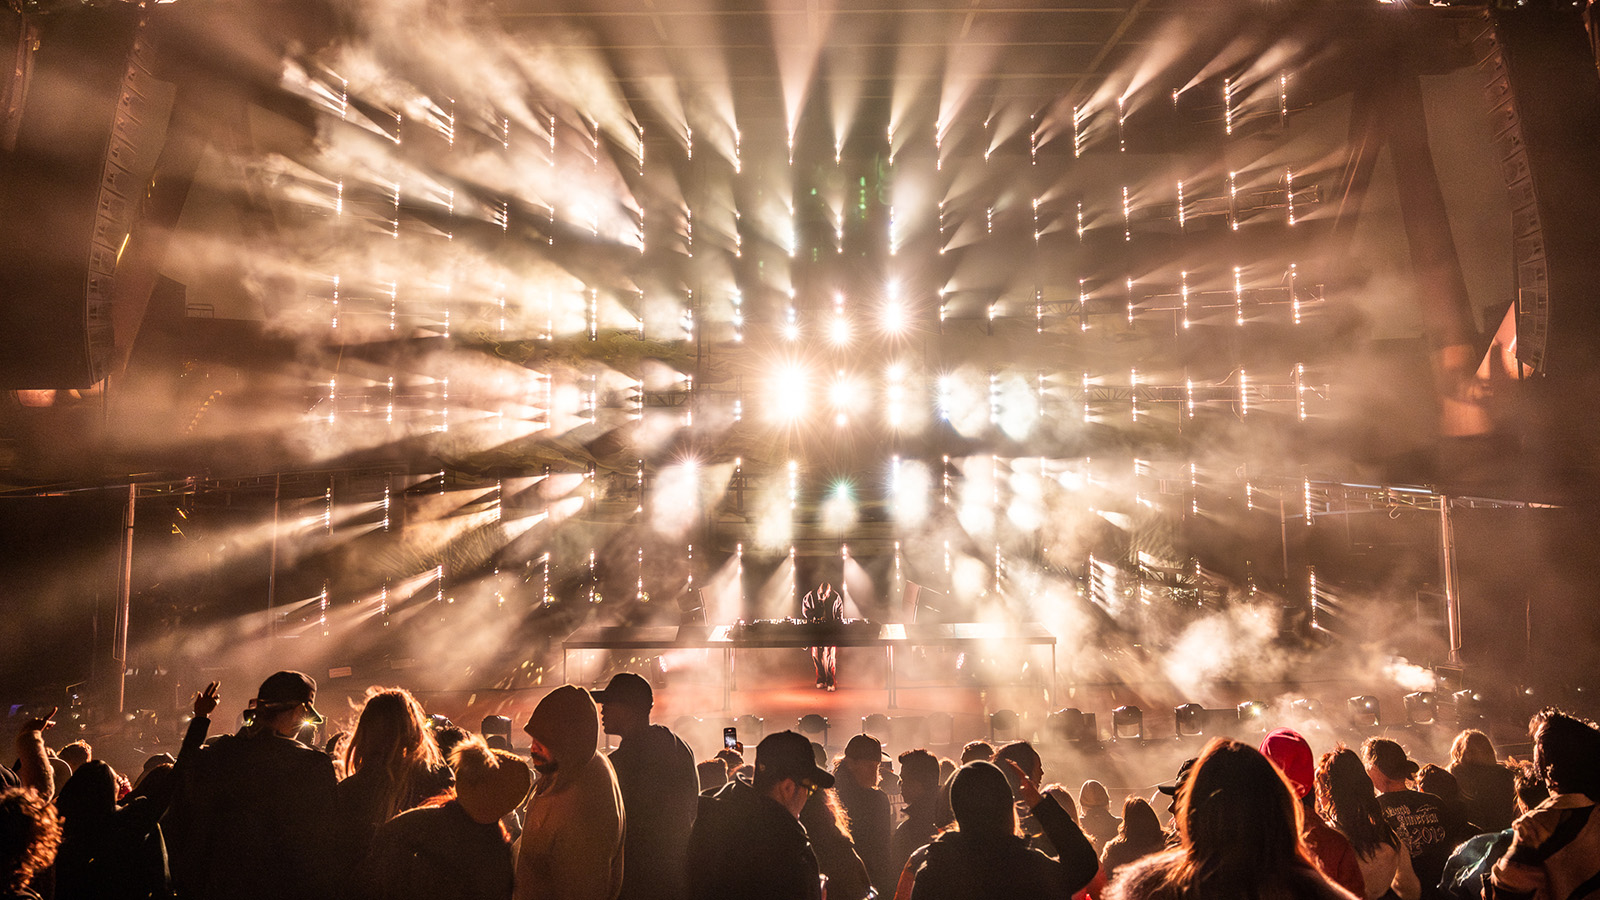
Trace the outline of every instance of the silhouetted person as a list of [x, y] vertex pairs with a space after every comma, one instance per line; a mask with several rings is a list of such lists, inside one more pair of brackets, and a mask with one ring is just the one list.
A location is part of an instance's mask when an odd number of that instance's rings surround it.
[[1438, 887], [1444, 864], [1454, 847], [1449, 835], [1450, 825], [1449, 816], [1442, 802], [1433, 795], [1411, 789], [1409, 782], [1418, 772], [1418, 764], [1408, 758], [1404, 748], [1393, 740], [1370, 738], [1363, 743], [1362, 753], [1368, 773], [1379, 793], [1378, 802], [1395, 830], [1403, 835], [1410, 850], [1412, 865], [1422, 886], [1422, 895], [1425, 899], [1438, 897]]
[[1315, 787], [1320, 816], [1350, 841], [1362, 872], [1365, 900], [1375, 900], [1388, 895], [1404, 900], [1417, 900], [1421, 893], [1421, 884], [1415, 872], [1406, 840], [1385, 815], [1376, 798], [1373, 783], [1356, 752], [1342, 747], [1324, 754], [1319, 761]]
[[1462, 800], [1459, 785], [1454, 775], [1445, 768], [1432, 764], [1427, 764], [1420, 767], [1415, 780], [1419, 789], [1438, 798], [1444, 810], [1445, 815], [1446, 843], [1453, 847], [1485, 830], [1470, 821], [1466, 806]]
[[812, 845], [821, 875], [826, 879], [828, 900], [863, 900], [873, 890], [867, 868], [857, 850], [848, 817], [838, 799], [836, 789], [820, 789], [813, 793], [802, 808], [799, 818]]
[[69, 743], [56, 753], [56, 757], [69, 766], [75, 772], [82, 765], [92, 758], [92, 747], [87, 741], [80, 740]]
[[39, 900], [39, 895], [28, 887], [36, 874], [49, 868], [55, 859], [61, 836], [60, 819], [54, 806], [31, 788], [10, 787], [0, 790], [0, 900]]
[[618, 747], [607, 756], [616, 774], [626, 813], [626, 830], [621, 897], [625, 900], [680, 900], [684, 893], [684, 869], [688, 840], [698, 803], [698, 778], [692, 749], [666, 726], [650, 723], [654, 692], [647, 681], [634, 673], [621, 673], [613, 677], [604, 690], [593, 693], [600, 706], [603, 731], [621, 738]]
[[[222, 736], [200, 750], [188, 772], [181, 778], [171, 811], [168, 835], [174, 885], [189, 900], [280, 900], [327, 897], [330, 893], [330, 836], [336, 778], [329, 756], [294, 739], [305, 723], [323, 721], [313, 705], [317, 685], [308, 675], [284, 670], [264, 680], [246, 716], [246, 724], [237, 734]], [[355, 865], [357, 860], [342, 860], [340, 864]]]
[[600, 715], [588, 691], [564, 684], [547, 694], [534, 709], [524, 729], [531, 739], [530, 758], [539, 776], [527, 801], [517, 856], [515, 900], [615, 900], [621, 888], [623, 872], [624, 808], [615, 773], [606, 757], [597, 752]]
[[897, 873], [891, 868], [890, 847], [892, 833], [890, 807], [887, 795], [878, 788], [880, 772], [879, 763], [883, 756], [882, 743], [868, 734], [857, 734], [847, 742], [843, 756], [835, 766], [836, 785], [835, 790], [849, 820], [850, 833], [858, 853], [865, 864], [873, 887], [882, 895], [892, 893]]
[[688, 883], [690, 900], [820, 900], [820, 874], [815, 854], [798, 818], [811, 793], [834, 786], [835, 776], [816, 766], [808, 739], [794, 731], [783, 731], [766, 736], [757, 747], [753, 784], [732, 780], [703, 805], [691, 834], [688, 857]]
[[912, 853], [930, 842], [941, 828], [949, 822], [939, 822], [939, 799], [940, 791], [938, 759], [925, 749], [912, 749], [899, 754], [901, 795], [904, 803], [903, 812], [906, 818], [895, 829], [891, 843], [890, 868], [898, 877]]
[[[1044, 784], [1044, 772], [1042, 758], [1028, 741], [1014, 741], [997, 749], [993, 761], [1006, 777], [1012, 788], [1023, 833], [1029, 840], [1031, 846], [1055, 857], [1059, 850], [1053, 842], [1048, 831], [1033, 813], [1034, 803], [1028, 801], [1024, 794], [1023, 781], [1035, 785]], [[1098, 854], [1093, 845], [1077, 824], [1077, 810], [1070, 808], [1073, 800], [1063, 788], [1062, 798], [1053, 800], [1048, 808], [1052, 813], [1058, 808], [1068, 815], [1073, 826], [1072, 831], [1088, 845], [1089, 854], [1097, 858]]]
[[[335, 837], [337, 852], [342, 858], [357, 860], [365, 858], [372, 848], [372, 838], [381, 824], [447, 789], [454, 782], [450, 769], [445, 765], [425, 711], [409, 692], [397, 687], [369, 692], [344, 755], [345, 778], [336, 789]], [[340, 872], [347, 876], [351, 867], [340, 866]]]
[[1088, 884], [1099, 868], [1092, 847], [1075, 822], [1053, 798], [1043, 797], [1027, 773], [1020, 774], [1020, 790], [1028, 807], [1038, 813], [1054, 843], [1066, 849], [1058, 861], [1029, 846], [1019, 832], [1012, 786], [994, 763], [978, 761], [963, 766], [951, 781], [951, 800], [958, 828], [943, 834], [913, 856], [907, 870], [912, 881], [911, 900], [1031, 900], [1035, 898], [1068, 898]]
[[1080, 827], [1095, 846], [1103, 851], [1104, 847], [1119, 834], [1120, 819], [1110, 812], [1110, 800], [1108, 792], [1099, 781], [1087, 780], [1081, 785], [1078, 797]]
[[697, 764], [698, 785], [701, 793], [713, 793], [727, 783], [729, 775], [726, 763], [719, 759], [709, 759]]
[[1260, 750], [1282, 773], [1301, 806], [1301, 837], [1314, 862], [1331, 881], [1359, 897], [1365, 892], [1365, 883], [1359, 860], [1350, 841], [1326, 823], [1317, 813], [1315, 793], [1315, 765], [1311, 749], [1302, 735], [1292, 729], [1278, 728], [1263, 738]]
[[[1505, 855], [1515, 836], [1514, 828], [1508, 827], [1499, 831], [1478, 835], [1460, 844], [1447, 861], [1439, 888], [1454, 900], [1483, 900], [1485, 884], [1495, 863]], [[1548, 798], [1549, 792], [1537, 770], [1531, 763], [1524, 763], [1511, 770], [1515, 779], [1515, 811], [1519, 816], [1537, 807]]]
[[119, 806], [117, 776], [105, 761], [85, 758], [61, 789], [55, 805], [64, 818], [63, 838], [55, 866], [55, 900], [141, 900], [170, 896], [165, 840], [159, 824], [169, 806], [177, 786], [176, 778], [189, 767], [207, 734], [210, 714], [217, 707], [217, 682], [213, 682], [193, 699], [193, 714], [174, 768], [141, 780], [141, 787]]
[[1448, 769], [1456, 778], [1469, 822], [1485, 830], [1498, 831], [1509, 827], [1515, 817], [1515, 776], [1512, 770], [1497, 761], [1492, 743], [1486, 734], [1476, 729], [1467, 729], [1458, 734], [1452, 744]]
[[470, 737], [457, 745], [450, 762], [456, 774], [455, 785], [423, 806], [403, 813], [381, 825], [376, 834], [373, 852], [362, 869], [360, 896], [372, 900], [508, 900], [513, 893], [514, 863], [512, 848], [500, 820], [523, 803], [532, 782], [527, 764], [508, 751], [491, 749], [482, 738]]
[[[843, 597], [828, 583], [823, 583], [813, 592], [808, 592], [801, 600], [801, 617], [809, 622], [818, 623], [841, 623], [844, 617]], [[816, 675], [816, 686], [831, 691], [836, 689], [837, 662], [837, 646], [814, 646], [809, 648]]]
[[1537, 714], [1530, 723], [1534, 744], [1534, 762], [1552, 791], [1548, 798], [1514, 823], [1514, 837], [1506, 854], [1495, 864], [1484, 894], [1488, 900], [1531, 898], [1535, 900], [1566, 900], [1592, 894], [1600, 880], [1600, 816], [1595, 816], [1596, 796], [1600, 794], [1600, 732], [1591, 724], [1550, 708]]
[[1142, 798], [1132, 796], [1125, 798], [1117, 834], [1106, 843], [1101, 855], [1101, 868], [1105, 879], [1109, 882], [1121, 867], [1166, 849], [1166, 836], [1152, 807]]
[[1284, 900], [1350, 900], [1351, 894], [1326, 879], [1302, 854], [1298, 822], [1300, 808], [1280, 774], [1262, 754], [1247, 745], [1227, 739], [1213, 739], [1198, 758], [1177, 798], [1178, 847], [1124, 866], [1105, 892], [1108, 900], [1200, 900], [1204, 898], [1280, 898]]

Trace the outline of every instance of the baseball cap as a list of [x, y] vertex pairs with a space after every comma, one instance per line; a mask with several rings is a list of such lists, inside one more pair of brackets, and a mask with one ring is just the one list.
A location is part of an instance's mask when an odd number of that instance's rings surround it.
[[1403, 747], [1395, 741], [1384, 739], [1370, 739], [1364, 749], [1367, 762], [1389, 778], [1402, 780], [1412, 777], [1418, 770], [1418, 763], [1409, 759]]
[[309, 676], [297, 671], [279, 671], [268, 677], [261, 685], [255, 698], [255, 708], [275, 711], [305, 703], [311, 724], [321, 724], [325, 718], [310, 705], [316, 693], [316, 682]]
[[1162, 793], [1171, 796], [1176, 794], [1188, 780], [1191, 771], [1198, 758], [1188, 758], [1180, 764], [1174, 784], [1168, 785], [1160, 785], [1157, 789]]
[[653, 707], [653, 691], [648, 681], [634, 673], [623, 672], [612, 677], [604, 690], [591, 692], [596, 703], [622, 703], [649, 708]]
[[1289, 782], [1297, 798], [1304, 798], [1312, 791], [1314, 784], [1314, 770], [1313, 753], [1303, 736], [1290, 728], [1279, 728], [1268, 734], [1261, 743], [1260, 750], [1279, 770]]
[[836, 780], [832, 774], [817, 766], [814, 760], [810, 740], [797, 732], [786, 730], [768, 735], [756, 746], [756, 769], [758, 774], [765, 772], [777, 778], [791, 778], [816, 789], [832, 788]]
[[847, 742], [844, 752], [845, 758], [850, 759], [878, 761], [885, 757], [881, 742], [870, 735], [863, 733], [854, 736]]

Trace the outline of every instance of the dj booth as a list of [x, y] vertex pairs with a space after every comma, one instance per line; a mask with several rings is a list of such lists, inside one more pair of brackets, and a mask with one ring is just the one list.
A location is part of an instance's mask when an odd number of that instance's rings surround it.
[[572, 633], [563, 643], [563, 681], [567, 681], [567, 656], [573, 651], [596, 650], [656, 650], [703, 649], [722, 650], [723, 709], [731, 708], [731, 693], [737, 689], [736, 651], [743, 650], [824, 646], [883, 649], [888, 706], [896, 707], [895, 650], [919, 647], [973, 649], [982, 645], [1018, 645], [1049, 646], [1051, 654], [1050, 693], [1054, 694], [1056, 670], [1056, 637], [1037, 622], [1008, 625], [978, 623], [930, 624], [882, 624], [861, 620], [825, 623], [796, 620], [772, 620], [712, 626], [696, 625], [627, 627], [585, 626]]

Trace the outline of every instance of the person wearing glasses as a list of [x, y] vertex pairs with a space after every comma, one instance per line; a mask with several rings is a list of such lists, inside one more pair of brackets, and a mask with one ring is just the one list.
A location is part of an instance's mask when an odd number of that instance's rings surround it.
[[282, 670], [265, 679], [245, 715], [245, 724], [237, 734], [223, 736], [201, 749], [182, 778], [166, 821], [173, 881], [182, 896], [198, 900], [290, 898], [313, 900], [330, 896], [330, 875], [333, 861], [327, 858], [336, 784], [334, 765], [328, 755], [295, 739], [303, 726], [324, 721], [313, 705], [317, 685], [307, 674]]
[[809, 739], [795, 731], [783, 731], [766, 736], [756, 748], [755, 774], [752, 785], [734, 779], [704, 801], [689, 839], [687, 874], [690, 900], [820, 900], [821, 880], [816, 856], [799, 817], [812, 793], [833, 787], [834, 776], [816, 765]]

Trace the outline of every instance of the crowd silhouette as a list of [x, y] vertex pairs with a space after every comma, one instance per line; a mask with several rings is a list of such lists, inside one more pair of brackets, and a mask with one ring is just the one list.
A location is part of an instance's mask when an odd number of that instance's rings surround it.
[[[1381, 737], [1315, 751], [1301, 733], [1279, 728], [1254, 745], [1217, 737], [1147, 797], [1129, 790], [1115, 815], [1106, 785], [1089, 778], [1076, 793], [1047, 782], [1044, 759], [1028, 741], [971, 742], [951, 761], [918, 746], [890, 758], [879, 735], [856, 734], [831, 761], [822, 747], [794, 730], [766, 734], [750, 754], [736, 741], [702, 762], [677, 733], [651, 721], [654, 693], [647, 680], [625, 672], [596, 692], [565, 684], [547, 693], [526, 719], [527, 754], [512, 751], [509, 719], [490, 715], [476, 735], [433, 716], [404, 688], [370, 689], [351, 729], [312, 747], [310, 726], [323, 723], [312, 678], [285, 670], [261, 683], [234, 734], [210, 734], [222, 694], [216, 682], [194, 696], [190, 723], [176, 755], [154, 754], [130, 782], [81, 739], [51, 750], [52, 714], [22, 721], [12, 765], [0, 768], [0, 900], [222, 900], [226, 898], [538, 900], [941, 900], [1043, 898], [1086, 900], [1207, 900], [1236, 897], [1314, 900], [1579, 900], [1600, 890], [1600, 817], [1591, 816], [1600, 792], [1600, 731], [1591, 723], [1549, 708], [1530, 721], [1531, 760], [1500, 759], [1483, 731], [1458, 734], [1445, 765], [1419, 764], [1401, 743]], [[601, 731], [620, 742], [601, 753]]]

